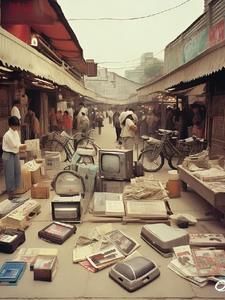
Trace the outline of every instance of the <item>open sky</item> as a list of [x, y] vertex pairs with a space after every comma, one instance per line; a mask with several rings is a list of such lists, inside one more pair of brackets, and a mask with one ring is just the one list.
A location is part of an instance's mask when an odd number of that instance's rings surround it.
[[[164, 54], [162, 50], [204, 12], [204, 0], [187, 0], [185, 4], [172, 10], [147, 18], [129, 21], [107, 20], [74, 20], [69, 22], [78, 39], [83, 51], [85, 59], [93, 58], [99, 64], [123, 76], [125, 69], [132, 69], [137, 66], [141, 55], [146, 52], [153, 52], [156, 57], [163, 59]], [[179, 5], [186, 0], [88, 0], [57, 0], [62, 9], [67, 19], [104, 18], [128, 18], [145, 16], [159, 12]]]

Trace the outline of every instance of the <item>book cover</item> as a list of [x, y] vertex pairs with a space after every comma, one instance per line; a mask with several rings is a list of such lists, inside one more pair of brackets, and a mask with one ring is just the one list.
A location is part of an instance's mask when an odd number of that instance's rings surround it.
[[115, 263], [116, 262], [121, 259], [125, 257], [124, 256], [121, 252], [118, 251], [116, 247], [111, 246], [92, 255], [87, 257], [87, 259], [93, 267], [99, 270], [100, 270]]
[[124, 256], [127, 256], [137, 249], [140, 245], [133, 239], [124, 234], [122, 231], [118, 230], [113, 230], [105, 235], [105, 237], [111, 241]]
[[199, 276], [214, 276], [225, 275], [225, 254], [224, 250], [204, 249], [205, 248], [201, 249], [192, 249], [193, 258], [195, 263], [196, 268]]
[[0, 269], [0, 283], [8, 282], [9, 283], [16, 283], [20, 277], [23, 273], [25, 269], [26, 265], [27, 264], [23, 262], [9, 261], [3, 264]]
[[14, 234], [16, 235], [3, 234], [0, 234], [0, 242], [9, 243], [10, 243], [16, 239], [18, 235]]
[[225, 246], [225, 238], [223, 234], [213, 233], [193, 233], [189, 234], [189, 242], [191, 246], [206, 246], [221, 247]]

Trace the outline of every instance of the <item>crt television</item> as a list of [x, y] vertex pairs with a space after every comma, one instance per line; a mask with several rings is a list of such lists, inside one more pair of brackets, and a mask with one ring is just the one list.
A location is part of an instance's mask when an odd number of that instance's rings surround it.
[[133, 150], [109, 149], [101, 149], [99, 152], [99, 169], [100, 177], [105, 178], [103, 179], [124, 180], [129, 180], [133, 175]]

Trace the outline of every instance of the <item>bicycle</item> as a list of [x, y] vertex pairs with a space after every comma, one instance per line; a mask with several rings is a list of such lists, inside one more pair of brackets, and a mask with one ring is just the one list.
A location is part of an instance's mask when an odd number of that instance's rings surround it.
[[67, 133], [63, 132], [62, 133], [56, 132], [54, 132], [50, 133], [45, 136], [43, 136], [41, 140], [42, 146], [44, 150], [49, 151], [60, 152], [62, 161], [67, 161], [71, 162], [75, 152], [76, 152], [78, 148], [90, 148], [94, 150], [95, 156], [97, 155], [97, 152], [100, 147], [95, 143], [93, 138], [91, 136], [93, 129], [90, 129], [85, 135], [81, 132], [76, 132], [71, 138]]
[[144, 147], [138, 157], [138, 161], [142, 162], [144, 170], [147, 172], [156, 172], [162, 168], [166, 158], [170, 167], [170, 168], [176, 170], [178, 165], [182, 163], [185, 157], [189, 155], [198, 153], [205, 149], [206, 149], [207, 144], [205, 140], [194, 137], [185, 140], [181, 140], [177, 141], [177, 131], [173, 131], [169, 130], [159, 129], [158, 132], [161, 136], [161, 140], [146, 136], [142, 137], [144, 143]]

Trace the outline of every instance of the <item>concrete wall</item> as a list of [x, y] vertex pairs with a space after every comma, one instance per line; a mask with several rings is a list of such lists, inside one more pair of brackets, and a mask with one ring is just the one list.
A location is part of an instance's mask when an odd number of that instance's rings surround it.
[[91, 78], [85, 77], [85, 85], [88, 89], [92, 89], [93, 90], [97, 93], [105, 97], [110, 98], [118, 99], [119, 100], [124, 99], [128, 99], [130, 95], [134, 94], [136, 93], [136, 89], [140, 87], [140, 84], [136, 83], [125, 78], [120, 76], [117, 74], [113, 72], [109, 72], [106, 68], [99, 68], [98, 71], [98, 76], [96, 77]]

